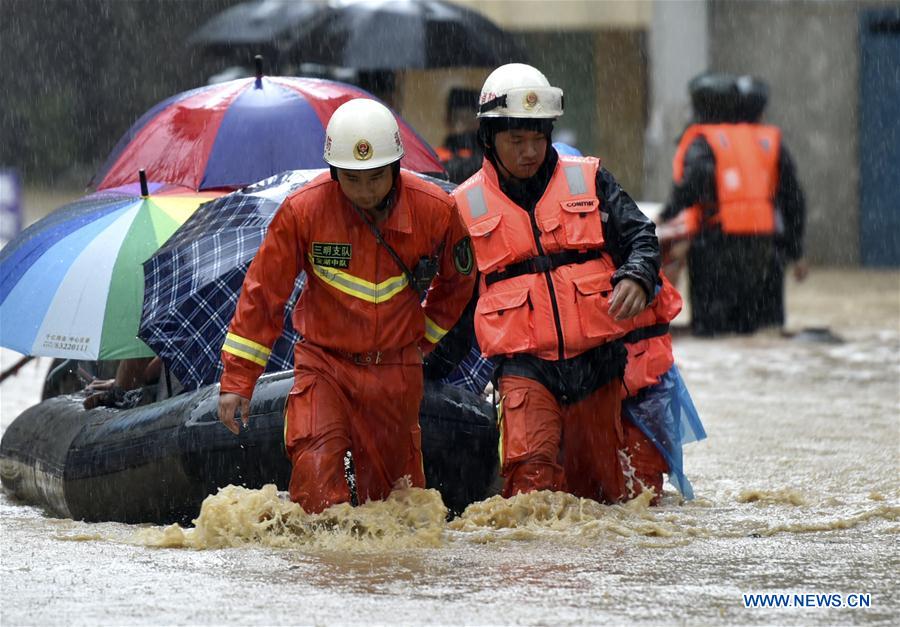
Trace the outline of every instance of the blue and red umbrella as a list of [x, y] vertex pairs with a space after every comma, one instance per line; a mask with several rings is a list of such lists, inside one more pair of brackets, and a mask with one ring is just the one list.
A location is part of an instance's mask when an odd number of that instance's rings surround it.
[[[327, 168], [322, 158], [325, 128], [333, 111], [346, 101], [355, 98], [374, 98], [371, 94], [351, 85], [328, 80], [293, 77], [265, 77], [259, 76], [199, 88], [176, 95], [158, 104], [142, 116], [123, 136], [91, 183], [99, 190], [131, 183], [138, 169], [146, 170], [151, 179], [200, 190], [215, 189], [235, 189], [288, 170]], [[405, 151], [401, 166], [417, 172], [439, 173], [444, 171], [434, 151], [409, 125], [397, 116]]]

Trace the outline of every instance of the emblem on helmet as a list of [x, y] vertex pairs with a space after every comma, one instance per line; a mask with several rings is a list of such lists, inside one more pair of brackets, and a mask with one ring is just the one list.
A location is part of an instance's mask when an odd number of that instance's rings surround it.
[[368, 160], [373, 156], [373, 151], [370, 143], [366, 139], [361, 139], [355, 144], [353, 152], [355, 159], [362, 161]]
[[539, 102], [537, 94], [532, 91], [525, 94], [523, 105], [526, 110], [532, 110]]

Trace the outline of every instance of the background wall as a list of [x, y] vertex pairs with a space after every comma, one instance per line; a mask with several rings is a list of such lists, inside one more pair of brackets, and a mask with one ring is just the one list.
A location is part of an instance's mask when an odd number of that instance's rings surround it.
[[645, 132], [644, 173], [643, 197], [660, 203], [668, 196], [671, 185], [671, 167], [677, 141], [690, 116], [690, 102], [686, 87], [689, 80], [709, 66], [707, 2], [694, 0], [672, 0], [655, 4], [648, 35], [648, 61], [650, 112]]
[[127, 0], [56, 1], [52, 0], [2, 0], [0, 8], [0, 165], [16, 165], [22, 170], [26, 184], [84, 186], [93, 172], [93, 165], [106, 154], [137, 117], [161, 99], [201, 84], [219, 67], [185, 44], [187, 37], [204, 21], [237, 0]]

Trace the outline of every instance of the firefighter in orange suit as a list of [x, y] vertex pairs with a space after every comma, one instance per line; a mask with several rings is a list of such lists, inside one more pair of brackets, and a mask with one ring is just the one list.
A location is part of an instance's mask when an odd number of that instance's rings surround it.
[[808, 270], [802, 254], [805, 201], [790, 154], [783, 145], [779, 128], [759, 123], [769, 93], [765, 84], [749, 76], [736, 77], [721, 73], [705, 73], [693, 79], [689, 85], [695, 120], [683, 133], [673, 161], [673, 192], [662, 214], [663, 220], [684, 219], [691, 242], [688, 258], [693, 333], [704, 337], [729, 332], [751, 333], [764, 326], [784, 324], [783, 289], [783, 266], [793, 261], [795, 278], [802, 281]]
[[[293, 466], [289, 495], [308, 512], [318, 512], [336, 503], [386, 498], [397, 481], [407, 476], [413, 486], [424, 487], [418, 410], [423, 393], [422, 356], [455, 324], [471, 295], [474, 277], [468, 239], [453, 200], [440, 189], [399, 168], [403, 150], [397, 123], [390, 110], [373, 100], [356, 98], [336, 109], [326, 128], [324, 159], [332, 169], [284, 200], [270, 226], [264, 242], [249, 269], [222, 352], [224, 365], [218, 411], [220, 420], [237, 435], [236, 410], [247, 426], [251, 394], [282, 327], [282, 313], [298, 273], [305, 270], [309, 279], [293, 314], [294, 325], [304, 339], [295, 346], [295, 381], [286, 405], [285, 446]], [[424, 301], [417, 285], [422, 263], [430, 263], [438, 270]], [[344, 459], [349, 450], [355, 477], [345, 473]]]
[[600, 501], [614, 502], [633, 497], [645, 487], [659, 487], [666, 463], [638, 428], [620, 416], [627, 351], [620, 338], [636, 328], [637, 318], [656, 292], [660, 255], [654, 227], [596, 158], [560, 156], [550, 144], [553, 121], [563, 113], [563, 95], [539, 70], [524, 64], [509, 64], [496, 69], [487, 79], [479, 97], [479, 138], [485, 154], [482, 169], [453, 192], [470, 235], [480, 275], [479, 296], [474, 315], [475, 333], [484, 355], [500, 358], [495, 377], [500, 395], [501, 459], [505, 496], [536, 490], [561, 490]]

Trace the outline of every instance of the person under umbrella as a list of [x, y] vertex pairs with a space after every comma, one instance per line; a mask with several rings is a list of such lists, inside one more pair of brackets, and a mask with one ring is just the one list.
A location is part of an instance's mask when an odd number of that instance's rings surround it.
[[[218, 411], [220, 421], [235, 434], [240, 433], [236, 412], [247, 427], [253, 388], [282, 329], [284, 305], [294, 290], [296, 276], [304, 270], [308, 280], [294, 311], [294, 325], [304, 338], [295, 345], [295, 383], [286, 407], [285, 445], [293, 467], [289, 489], [291, 498], [309, 512], [319, 512], [332, 504], [385, 498], [399, 480], [407, 476], [414, 487], [424, 487], [418, 412], [423, 393], [422, 354], [430, 350], [457, 320], [471, 295], [475, 276], [469, 242], [452, 199], [437, 187], [399, 169], [404, 151], [396, 119], [386, 107], [370, 99], [355, 99], [338, 108], [327, 123], [323, 157], [332, 169], [286, 199], [271, 223], [264, 242], [247, 273], [235, 313], [222, 349], [223, 371]], [[353, 467], [353, 487], [345, 474], [344, 459], [349, 450]], [[424, 302], [423, 277], [438, 269]]]
[[435, 150], [451, 181], [458, 184], [463, 182], [480, 169], [483, 156], [477, 140], [477, 122], [475, 116], [479, 91], [461, 88], [452, 88], [447, 97], [445, 124], [448, 132], [442, 145]]

